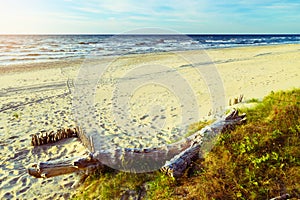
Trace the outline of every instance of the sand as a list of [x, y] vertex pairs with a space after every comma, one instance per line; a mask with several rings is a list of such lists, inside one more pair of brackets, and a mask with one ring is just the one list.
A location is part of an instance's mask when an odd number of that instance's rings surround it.
[[[110, 140], [103, 144], [103, 148], [109, 148], [115, 145], [134, 148], [160, 146], [173, 141], [181, 137], [176, 128], [188, 123], [212, 116], [217, 113], [220, 105], [228, 106], [229, 100], [243, 94], [245, 100], [256, 98], [262, 99], [266, 95], [272, 91], [300, 88], [300, 45], [278, 45], [270, 46], [217, 49], [202, 51], [193, 51], [145, 54], [141, 55], [130, 55], [119, 57], [111, 57], [103, 59], [69, 60], [61, 62], [43, 63], [27, 65], [0, 66], [0, 150], [0, 199], [68, 199], [76, 190], [76, 182], [81, 178], [76, 173], [48, 179], [36, 179], [27, 175], [26, 168], [31, 164], [37, 162], [85, 155], [87, 152], [84, 146], [75, 138], [64, 140], [53, 145], [46, 145], [33, 148], [30, 144], [30, 135], [42, 131], [54, 131], [60, 128], [73, 127], [79, 123], [89, 131], [97, 129], [102, 136], [107, 136]], [[94, 68], [83, 77], [87, 82], [86, 87], [80, 88], [80, 76], [88, 71], [81, 70], [90, 66], [106, 66], [99, 81]], [[218, 73], [208, 74], [200, 70], [208, 65]], [[90, 92], [96, 95], [92, 98], [94, 105], [84, 103], [89, 101]], [[74, 109], [80, 110], [80, 116], [74, 116]], [[76, 92], [82, 94], [83, 97], [75, 96]], [[96, 82], [94, 90], [89, 88]], [[214, 105], [216, 99], [221, 101]]]

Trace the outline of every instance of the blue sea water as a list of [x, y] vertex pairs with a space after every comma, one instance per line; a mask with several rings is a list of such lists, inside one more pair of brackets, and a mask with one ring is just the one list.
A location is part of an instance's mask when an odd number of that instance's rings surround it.
[[215, 48], [226, 48], [244, 46], [274, 45], [283, 44], [300, 44], [300, 34], [279, 35], [274, 35], [0, 35], [0, 65], [2, 66], [14, 64], [51, 61], [64, 59], [83, 58], [89, 55], [108, 56], [116, 55], [137, 54], [157, 52], [191, 50]]

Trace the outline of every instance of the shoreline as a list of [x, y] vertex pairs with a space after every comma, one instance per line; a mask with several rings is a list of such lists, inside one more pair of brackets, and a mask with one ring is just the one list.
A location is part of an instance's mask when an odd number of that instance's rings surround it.
[[[83, 64], [100, 64], [108, 66], [97, 86], [95, 93], [95, 103], [96, 111], [86, 109], [85, 114], [102, 126], [104, 135], [115, 134], [122, 134], [122, 138], [117, 138], [112, 142], [123, 146], [134, 147], [139, 145], [146, 146], [160, 145], [175, 139], [177, 133], [165, 132], [158, 137], [148, 134], [141, 140], [130, 140], [135, 136], [130, 133], [125, 133], [118, 129], [118, 124], [114, 122], [115, 114], [120, 112], [120, 117], [125, 117], [122, 103], [114, 111], [112, 105], [117, 102], [113, 92], [116, 87], [116, 83], [125, 84], [132, 85], [137, 87], [130, 97], [131, 120], [123, 124], [125, 128], [142, 125], [146, 127], [155, 123], [157, 119], [165, 118], [165, 129], [180, 123], [183, 108], [178, 99], [181, 93], [172, 92], [162, 85], [143, 84], [147, 79], [143, 76], [133, 77], [141, 81], [131, 83], [127, 73], [141, 66], [147, 76], [159, 77], [167, 79], [166, 85], [171, 82], [181, 80], [169, 73], [176, 70], [188, 84], [195, 96], [196, 104], [190, 107], [197, 109], [204, 116], [210, 112], [212, 106], [210, 98], [210, 91], [205, 81], [188, 61], [197, 61], [201, 58], [212, 61], [222, 81], [225, 95], [225, 104], [228, 105], [228, 100], [243, 94], [246, 100], [253, 98], [262, 98], [272, 91], [300, 88], [300, 44], [280, 45], [215, 49], [200, 51], [195, 50], [187, 51], [128, 55], [97, 60], [68, 60], [60, 62], [28, 65], [17, 65], [6, 71], [0, 65], [0, 108], [8, 108], [0, 113], [0, 133], [2, 140], [0, 144], [2, 162], [0, 170], [0, 186], [2, 190], [0, 194], [0, 199], [19, 198], [32, 199], [37, 196], [44, 198], [68, 198], [74, 190], [71, 186], [80, 178], [73, 174], [42, 180], [31, 177], [25, 172], [27, 166], [35, 162], [85, 155], [86, 150], [77, 139], [68, 139], [53, 145], [47, 145], [35, 148], [30, 145], [30, 135], [42, 130], [49, 131], [76, 125], [72, 113], [73, 94], [68, 91], [74, 91], [74, 85], [70, 90], [69, 85], [75, 84], [80, 68]], [[157, 66], [158, 70], [168, 67], [171, 71], [157, 71], [162, 73], [148, 71], [150, 66]], [[157, 112], [151, 112], [149, 105], [162, 105]], [[117, 97], [122, 97], [122, 93]], [[111, 144], [107, 144], [108, 149]]]
[[[69, 58], [60, 60], [46, 61], [28, 63], [24, 63], [5, 65], [0, 65], [0, 75], [3, 74], [19, 72], [39, 70], [53, 68], [69, 67], [70, 65], [79, 67], [87, 58], [77, 58]], [[231, 49], [236, 50], [240, 50], [252, 48], [257, 50], [265, 48], [274, 48], [290, 46], [299, 46], [300, 50], [300, 44], [290, 43], [292, 44], [274, 44], [260, 45], [238, 46], [228, 47], [204, 48], [200, 50], [186, 50], [182, 51], [154, 52], [144, 53], [130, 54], [118, 55], [102, 56], [98, 56], [102, 59], [116, 59], [121, 57], [128, 58], [133, 58], [141, 56], [158, 55], [164, 54], [183, 53], [201, 52], [205, 52], [209, 54], [209, 52], [222, 51]]]

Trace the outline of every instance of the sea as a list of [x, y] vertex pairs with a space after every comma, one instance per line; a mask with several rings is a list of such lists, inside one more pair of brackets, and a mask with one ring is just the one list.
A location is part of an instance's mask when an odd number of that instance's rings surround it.
[[217, 48], [225, 48], [249, 46], [275, 45], [286, 44], [300, 44], [300, 34], [268, 34], [258, 35], [256, 34], [246, 35], [195, 35], [134, 35], [129, 35], [0, 35], [0, 65], [5, 66], [15, 64], [56, 61], [63, 59], [84, 58], [91, 55], [104, 56], [108, 56], [134, 54], [141, 54], [155, 52], [177, 51], [206, 49]]

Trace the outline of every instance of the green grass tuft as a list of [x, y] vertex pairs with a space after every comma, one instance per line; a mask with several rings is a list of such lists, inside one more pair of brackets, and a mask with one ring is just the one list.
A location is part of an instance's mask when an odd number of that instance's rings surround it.
[[253, 98], [248, 100], [247, 99], [246, 103], [259, 103], [260, 102], [259, 99], [255, 98]]
[[16, 111], [15, 113], [14, 111], [13, 116], [15, 119], [19, 119], [20, 117], [20, 116]]

